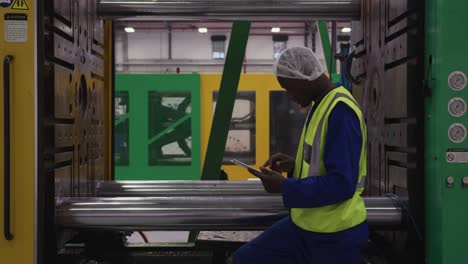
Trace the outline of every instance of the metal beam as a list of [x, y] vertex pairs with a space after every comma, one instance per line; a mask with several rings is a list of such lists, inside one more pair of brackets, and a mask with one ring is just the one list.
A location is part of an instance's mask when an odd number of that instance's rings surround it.
[[[287, 215], [288, 211], [283, 205], [282, 197], [278, 195], [272, 196], [253, 196], [245, 195], [241, 197], [224, 196], [212, 197], [196, 196], [137, 198], [76, 198], [62, 199], [57, 206], [56, 215], [57, 222], [61, 227], [70, 228], [110, 230], [253, 230], [261, 230], [268, 227], [278, 220]], [[402, 209], [390, 198], [381, 198], [372, 197], [364, 199], [367, 210], [367, 219], [370, 225], [377, 226], [399, 226], [402, 222]]]
[[99, 15], [105, 17], [123, 17], [146, 16], [159, 17], [163, 20], [169, 20], [174, 18], [207, 19], [248, 20], [257, 20], [272, 19], [277, 20], [307, 20], [312, 18], [319, 19], [345, 19], [358, 20], [360, 16], [361, 5], [360, 0], [331, 0], [327, 1], [319, 0], [285, 0], [271, 1], [249, 0], [187, 0], [182, 2], [177, 0], [154, 1], [152, 0], [135, 0], [131, 1], [115, 0], [100, 0], [97, 7]]
[[334, 56], [332, 56], [333, 50], [332, 52], [332, 47], [330, 39], [329, 34], [327, 23], [327, 22], [323, 21], [319, 21], [318, 23], [318, 27], [320, 35], [323, 50], [327, 67], [328, 72], [330, 75], [330, 81], [332, 78], [332, 73], [333, 75], [336, 71]]
[[171, 187], [163, 188], [150, 188], [130, 188], [118, 189], [103, 191], [98, 191], [97, 195], [100, 197], [169, 197], [189, 195], [205, 196], [209, 196], [213, 197], [218, 196], [231, 196], [254, 195], [266, 195], [265, 189], [261, 188], [249, 188], [237, 189], [233, 188], [211, 189], [209, 187], [193, 188], [183, 188], [183, 189]]
[[255, 181], [153, 181], [149, 182], [139, 181], [132, 181], [130, 182], [101, 182], [97, 184], [97, 196], [102, 197], [155, 197], [168, 196], [172, 197], [177, 196], [188, 196], [192, 195], [209, 196], [228, 196], [251, 195], [266, 195], [266, 193], [261, 182]]
[[218, 98], [214, 114], [208, 145], [201, 177], [202, 180], [215, 180], [219, 179], [220, 172], [223, 160], [224, 152], [227, 138], [232, 116], [233, 109], [238, 87], [243, 62], [251, 23], [246, 21], [233, 22], [233, 24], [226, 60], [221, 81]]
[[97, 182], [97, 189], [104, 191], [119, 188], [184, 188], [198, 188], [202, 187], [213, 188], [235, 188], [244, 187], [253, 188], [251, 187], [264, 188], [261, 182], [256, 180], [240, 181], [201, 181], [179, 180], [172, 181], [113, 181]]

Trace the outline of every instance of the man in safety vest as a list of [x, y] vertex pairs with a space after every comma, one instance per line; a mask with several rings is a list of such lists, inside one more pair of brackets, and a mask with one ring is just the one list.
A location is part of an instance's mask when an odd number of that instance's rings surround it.
[[[282, 193], [284, 205], [290, 209], [290, 215], [269, 228], [258, 237], [238, 250], [234, 257], [237, 264], [263, 263], [274, 264], [301, 263], [338, 264], [342, 263], [351, 264], [360, 262], [360, 249], [368, 238], [368, 226], [366, 220], [366, 210], [361, 195], [363, 191], [366, 174], [366, 146], [367, 136], [365, 122], [358, 104], [349, 91], [342, 87], [334, 88], [323, 67], [312, 50], [302, 47], [295, 47], [284, 50], [276, 62], [274, 68], [278, 81], [292, 99], [302, 106], [310, 108], [299, 143], [296, 159], [283, 154], [273, 155], [261, 168], [262, 173], [250, 172], [261, 179], [266, 191], [273, 193]], [[281, 172], [286, 172], [293, 177], [284, 178]]]

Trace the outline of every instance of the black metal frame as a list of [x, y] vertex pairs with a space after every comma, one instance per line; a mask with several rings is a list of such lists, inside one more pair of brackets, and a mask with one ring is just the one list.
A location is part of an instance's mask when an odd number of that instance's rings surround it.
[[13, 55], [6, 55], [4, 59], [4, 67], [3, 71], [4, 77], [4, 141], [4, 235], [5, 239], [9, 241], [13, 240], [14, 236], [11, 232], [11, 158], [10, 145], [11, 147], [10, 136], [11, 125], [10, 118], [11, 113], [10, 104], [10, 66], [13, 59]]
[[47, 213], [50, 209], [47, 205], [47, 194], [48, 190], [47, 186], [45, 145], [44, 144], [46, 132], [44, 124], [45, 120], [46, 107], [45, 100], [46, 96], [44, 86], [44, 67], [45, 63], [44, 56], [44, 31], [43, 27], [44, 19], [44, 0], [38, 0], [35, 5], [36, 15], [36, 43], [37, 47], [36, 52], [36, 65], [37, 73], [36, 80], [37, 92], [36, 105], [37, 133], [36, 138], [37, 152], [35, 153], [37, 161], [36, 182], [36, 211], [37, 215], [36, 230], [37, 234], [36, 245], [36, 258], [37, 264], [47, 264], [52, 262], [46, 260], [50, 252], [47, 241], [47, 234], [51, 227], [50, 217]]

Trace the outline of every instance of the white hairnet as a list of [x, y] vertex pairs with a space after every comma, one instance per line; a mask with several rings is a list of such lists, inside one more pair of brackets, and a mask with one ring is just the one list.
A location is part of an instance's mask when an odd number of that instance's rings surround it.
[[276, 76], [280, 77], [313, 81], [326, 72], [324, 68], [312, 50], [304, 47], [292, 47], [285, 50], [281, 53], [276, 61], [273, 69]]

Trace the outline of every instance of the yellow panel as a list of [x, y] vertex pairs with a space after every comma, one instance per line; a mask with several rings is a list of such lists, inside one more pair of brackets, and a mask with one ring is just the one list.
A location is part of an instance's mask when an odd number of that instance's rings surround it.
[[[11, 65], [11, 149], [11, 207], [12, 217], [11, 222], [14, 241], [6, 241], [3, 235], [3, 183], [4, 175], [3, 152], [4, 148], [3, 135], [3, 63], [0, 63], [0, 104], [1, 109], [0, 120], [1, 127], [0, 132], [0, 226], [2, 230], [0, 238], [0, 263], [8, 263], [29, 264], [34, 262], [34, 223], [35, 215], [34, 211], [35, 197], [35, 172], [34, 168], [35, 154], [35, 71], [35, 12], [34, 14], [35, 0], [26, 0], [27, 7], [20, 3], [17, 7], [24, 10], [15, 10], [8, 8], [0, 8], [0, 17], [2, 21], [0, 29], [0, 57], [2, 62], [7, 53], [15, 57]], [[4, 38], [4, 17], [5, 13], [18, 13], [27, 14], [27, 42], [18, 43], [6, 42]]]
[[[270, 98], [269, 93], [274, 90], [282, 90], [274, 75], [272, 74], [242, 74], [239, 85], [239, 91], [256, 91], [256, 131], [257, 135], [256, 140], [256, 160], [257, 164], [253, 164], [257, 167], [261, 166], [269, 157], [269, 141], [270, 137], [269, 132], [269, 103]], [[221, 74], [201, 74], [201, 113], [202, 119], [201, 123], [202, 143], [202, 161], [204, 160], [210, 132], [213, 115], [213, 92], [219, 89], [221, 78]], [[245, 169], [232, 165], [223, 165], [223, 169], [228, 173], [230, 180], [243, 180], [254, 177], [249, 174]]]

